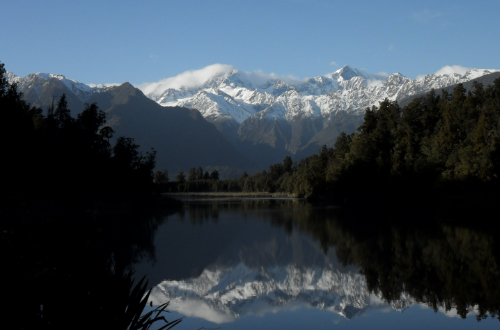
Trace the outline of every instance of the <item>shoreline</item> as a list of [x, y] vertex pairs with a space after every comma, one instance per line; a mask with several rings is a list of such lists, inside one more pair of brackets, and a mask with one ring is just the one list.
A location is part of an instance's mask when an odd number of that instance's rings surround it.
[[257, 192], [177, 192], [173, 193], [169, 192], [167, 193], [161, 193], [162, 196], [175, 197], [175, 196], [190, 197], [188, 196], [197, 197], [262, 197], [283, 198], [297, 198], [293, 194], [281, 193]]

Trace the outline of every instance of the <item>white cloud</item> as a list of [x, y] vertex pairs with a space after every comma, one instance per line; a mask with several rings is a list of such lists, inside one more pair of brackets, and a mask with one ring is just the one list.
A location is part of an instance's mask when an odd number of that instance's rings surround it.
[[334, 61], [333, 61], [329, 63], [331, 64], [329, 65], [338, 66], [338, 64]]
[[384, 82], [383, 80], [375, 79], [368, 79], [367, 82], [366, 81], [368, 87], [373, 87], [378, 86], [383, 84]]
[[388, 50], [391, 51], [394, 49], [394, 45], [392, 43], [390, 46], [389, 44]]
[[234, 67], [230, 65], [220, 64], [213, 64], [198, 70], [184, 71], [186, 72], [181, 73], [176, 76], [164, 79], [157, 82], [150, 82], [141, 84], [136, 87], [142, 90], [146, 95], [156, 92], [154, 91], [162, 92], [169, 88], [192, 88], [201, 86], [210, 78], [216, 75], [233, 71]]
[[446, 65], [437, 71], [435, 74], [438, 75], [450, 74], [457, 73], [461, 75], [465, 74], [468, 71], [472, 69], [458, 65], [451, 65], [453, 66]]
[[385, 72], [374, 73], [370, 73], [362, 69], [357, 70], [362, 72], [366, 78], [366, 85], [369, 87], [373, 87], [378, 86], [384, 83], [387, 79], [389, 75]]
[[[235, 322], [235, 317], [230, 314], [215, 310], [204, 301], [197, 299], [188, 299], [184, 300], [176, 300], [175, 303], [170, 304], [169, 309], [189, 317], [201, 318], [213, 323], [219, 324], [231, 322]], [[166, 297], [160, 294], [157, 286], [150, 296], [149, 301], [153, 303], [154, 306], [158, 306], [166, 302]]]
[[[461, 318], [461, 315], [459, 315], [457, 310], [456, 307], [454, 307], [448, 310], [445, 308], [441, 306], [442, 307], [438, 307], [438, 311], [442, 313], [446, 316], [450, 318]], [[468, 317], [480, 314], [479, 313], [476, 305], [474, 308], [469, 308], [468, 312], [467, 313], [467, 317]], [[420, 308], [423, 309], [431, 309], [431, 307], [425, 304], [419, 304]]]
[[[169, 88], [179, 89], [180, 88], [193, 88], [202, 86], [207, 80], [217, 75], [231, 72], [235, 67], [231, 65], [221, 64], [213, 64], [197, 70], [186, 71], [173, 77], [163, 79], [157, 82], [148, 82], [137, 85], [136, 87], [143, 91], [144, 95], [161, 93]], [[304, 79], [300, 79], [292, 75], [281, 75], [273, 73], [265, 73], [260, 70], [249, 72], [239, 70], [239, 74], [243, 76], [256, 86], [262, 85], [271, 79], [279, 79], [290, 84], [296, 84], [304, 81]]]
[[[434, 73], [436, 75], [443, 75], [452, 74], [456, 73], [462, 75], [466, 73], [468, 71], [472, 69], [472, 68], [465, 67], [458, 65], [446, 65], [441, 68]], [[419, 74], [421, 75], [417, 75], [416, 79], [420, 79], [425, 77], [427, 75], [425, 74]]]
[[[192, 88], [200, 87], [209, 79], [217, 75], [230, 73], [231, 71], [235, 70], [235, 66], [224, 64], [213, 64], [197, 70], [186, 71], [173, 77], [162, 79], [156, 82], [148, 82], [136, 85], [145, 95], [158, 95], [162, 93], [167, 89]], [[308, 80], [308, 77], [301, 79], [293, 75], [284, 75], [273, 73], [265, 73], [261, 70], [249, 71], [242, 71], [238, 71], [244, 80], [251, 82], [256, 87], [261, 86], [270, 80], [274, 80], [278, 79], [283, 81], [288, 84], [296, 86]], [[381, 72], [374, 74], [368, 73], [363, 70], [358, 69], [367, 77], [367, 86], [377, 86], [385, 82], [388, 76], [387, 72]], [[337, 63], [332, 61], [332, 65]]]

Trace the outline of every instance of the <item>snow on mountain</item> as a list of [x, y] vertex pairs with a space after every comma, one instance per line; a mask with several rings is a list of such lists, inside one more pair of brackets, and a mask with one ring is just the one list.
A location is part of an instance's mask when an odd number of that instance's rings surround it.
[[283, 120], [289, 122], [306, 117], [313, 118], [324, 118], [326, 127], [329, 119], [338, 111], [344, 111], [355, 114], [360, 114], [367, 108], [387, 98], [391, 100], [400, 100], [413, 95], [434, 89], [438, 90], [451, 85], [471, 80], [498, 70], [471, 69], [462, 75], [457, 73], [440, 75], [430, 74], [418, 79], [410, 79], [399, 73], [394, 73], [388, 77], [380, 74], [370, 74], [347, 65], [333, 73], [308, 79], [300, 83], [290, 84], [278, 79], [270, 79], [261, 84], [252, 83], [247, 74], [234, 69], [220, 73], [208, 79], [201, 86], [190, 88], [171, 88], [146, 95], [163, 106], [182, 106], [199, 110], [206, 119], [212, 122], [227, 120], [232, 120], [240, 124], [251, 116], [263, 120]]
[[[254, 108], [251, 103], [244, 102], [239, 98], [235, 98], [221, 90], [215, 90], [199, 91], [195, 96], [178, 102], [176, 105], [189, 108], [198, 109], [203, 116], [208, 120], [213, 122], [221, 119], [230, 120], [234, 120], [240, 124], [247, 118], [257, 112]], [[247, 92], [246, 94], [252, 94]]]
[[[438, 90], [459, 83], [469, 81], [499, 70], [472, 69], [458, 73], [451, 73], [447, 70], [413, 79], [408, 78], [397, 72], [389, 76], [383, 74], [371, 74], [359, 69], [345, 66], [335, 72], [301, 81], [292, 77], [280, 77], [274, 74], [266, 75], [259, 72], [251, 73], [240, 71], [231, 66], [217, 64], [198, 70], [186, 72], [172, 78], [139, 86], [146, 96], [163, 106], [178, 106], [198, 110], [206, 120], [214, 124], [227, 140], [236, 145], [268, 145], [272, 148], [279, 148], [281, 152], [294, 154], [318, 148], [316, 144], [331, 143], [334, 136], [325, 141], [324, 136], [336, 134], [342, 130], [352, 132], [359, 123], [366, 108], [377, 105], [386, 98], [397, 101], [435, 89]], [[73, 101], [86, 102], [93, 93], [105, 90], [105, 85], [87, 85], [57, 74], [37, 73], [21, 78], [9, 72], [7, 76], [10, 82], [16, 82], [23, 93], [33, 103], [41, 96], [47, 103], [48, 95], [55, 89], [54, 79], [59, 83], [59, 93], [65, 92], [66, 88], [74, 93]], [[279, 161], [271, 155], [259, 153], [252, 156], [259, 158], [263, 163]], [[277, 152], [276, 157], [283, 156]]]
[[83, 102], [85, 102], [94, 93], [107, 87], [102, 84], [90, 86], [59, 74], [41, 73], [34, 73], [22, 78], [10, 72], [7, 72], [7, 78], [10, 83], [18, 83], [18, 90], [25, 90], [34, 89], [36, 93], [39, 93], [45, 83], [48, 83], [51, 79], [55, 79], [61, 82]]
[[7, 80], [10, 84], [17, 83], [21, 78], [14, 74], [14, 73], [7, 71], [6, 70], [6, 74]]
[[[359, 315], [368, 309], [384, 304], [382, 298], [369, 293], [364, 276], [354, 271], [341, 271], [328, 264], [325, 268], [315, 267], [299, 267], [295, 265], [263, 267], [259, 269], [252, 269], [240, 263], [233, 267], [208, 267], [199, 277], [178, 281], [164, 281], [153, 288], [150, 299], [155, 304], [161, 304], [171, 300], [171, 308], [187, 315], [201, 317], [213, 322], [220, 323], [229, 322], [239, 317], [250, 315], [262, 315], [269, 312], [275, 312], [298, 306], [307, 306], [325, 310], [342, 315], [349, 319]], [[396, 310], [401, 311], [416, 303], [413, 299], [406, 294], [402, 294], [400, 299], [390, 304]]]
[[[474, 79], [499, 70], [472, 69], [462, 74], [455, 73], [438, 75], [431, 74], [415, 79], [410, 79], [398, 73], [393, 74], [388, 77], [380, 74], [370, 74], [347, 65], [332, 73], [308, 79], [301, 82], [288, 80], [284, 81], [275, 76], [265, 80], [252, 79], [251, 74], [237, 70], [230, 66], [215, 65], [206, 69], [189, 72], [191, 79], [198, 74], [203, 76], [196, 79], [199, 83], [195, 85], [189, 84], [185, 87], [175, 85], [158, 83], [153, 87], [141, 87], [148, 97], [163, 106], [180, 106], [199, 110], [207, 120], [214, 123], [229, 120], [239, 125], [247, 119], [251, 117], [263, 120], [282, 120], [288, 122], [304, 118], [323, 118], [327, 127], [329, 119], [339, 111], [360, 115], [365, 109], [385, 99], [398, 100], [434, 89], [438, 90], [444, 87]], [[31, 74], [23, 78], [17, 76], [7, 71], [7, 81], [17, 83], [21, 91], [32, 88], [37, 94], [50, 79], [58, 79], [84, 103], [94, 93], [106, 88], [104, 85], [88, 85], [58, 74], [40, 73]]]

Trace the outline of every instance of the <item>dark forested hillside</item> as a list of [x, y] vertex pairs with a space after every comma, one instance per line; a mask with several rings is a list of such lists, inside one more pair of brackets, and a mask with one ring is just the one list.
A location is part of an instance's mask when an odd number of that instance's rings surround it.
[[71, 195], [75, 198], [84, 198], [101, 194], [129, 193], [139, 196], [152, 192], [152, 172], [155, 166], [155, 151], [140, 154], [133, 138], [117, 137], [114, 147], [109, 143], [115, 132], [106, 123], [106, 114], [94, 103], [85, 105], [84, 109], [76, 118], [72, 117], [65, 94], [43, 116], [43, 110], [25, 102], [17, 91], [16, 85], [9, 85], [4, 78], [3, 63], [0, 69], [0, 107], [3, 115], [1, 134], [5, 145], [4, 152], [5, 158], [1, 192], [3, 200], [57, 199]]
[[396, 102], [385, 100], [379, 106], [366, 110], [363, 123], [355, 133], [349, 135], [344, 133], [340, 135], [332, 149], [323, 148], [319, 154], [303, 161], [294, 175], [294, 191], [300, 195], [321, 194], [368, 194], [414, 192], [450, 185], [458, 185], [463, 187], [471, 185], [497, 185], [500, 172], [499, 153], [500, 79], [496, 79], [493, 85], [484, 88], [482, 84], [475, 82], [473, 91], [466, 92], [465, 88], [460, 84], [456, 86], [451, 94], [444, 90], [440, 96], [433, 91], [424, 97], [415, 99], [402, 109]]
[[93, 95], [89, 102], [95, 102], [104, 109], [108, 117], [108, 124], [115, 130], [117, 135], [125, 135], [134, 136], [137, 143], [144, 148], [154, 148], [157, 152], [157, 169], [168, 169], [171, 174], [182, 169], [186, 170], [193, 164], [199, 166], [226, 167], [238, 168], [242, 171], [255, 168], [253, 162], [237, 151], [217, 130], [214, 125], [207, 122], [197, 110], [175, 107], [163, 107], [148, 98], [140, 91], [127, 83], [121, 85]]
[[172, 173], [182, 169], [186, 170], [194, 163], [198, 165], [219, 168], [222, 176], [230, 175], [235, 172], [240, 174], [245, 170], [250, 171], [257, 168], [252, 160], [236, 150], [234, 146], [226, 140], [213, 124], [207, 122], [198, 111], [184, 108], [163, 107], [148, 98], [138, 89], [127, 83], [97, 91], [89, 92], [83, 97], [79, 97], [62, 82], [56, 78], [42, 79], [34, 75], [33, 81], [18, 88], [23, 92], [22, 99], [33, 106], [43, 110], [42, 114], [47, 114], [47, 109], [57, 102], [62, 95], [66, 96], [67, 106], [72, 116], [76, 117], [85, 107], [85, 101], [89, 104], [96, 103], [102, 111], [107, 114], [107, 124], [116, 132], [115, 136], [133, 136], [141, 151], [145, 152], [152, 148], [157, 150], [156, 160], [158, 169], [167, 169]]

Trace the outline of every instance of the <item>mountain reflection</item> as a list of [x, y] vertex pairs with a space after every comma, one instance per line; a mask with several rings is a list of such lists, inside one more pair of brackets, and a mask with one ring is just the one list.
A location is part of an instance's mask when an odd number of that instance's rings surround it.
[[[484, 231], [443, 222], [438, 224], [429, 214], [418, 213], [402, 218], [398, 210], [389, 212], [371, 209], [368, 213], [336, 208], [314, 207], [303, 202], [290, 200], [227, 200], [187, 201], [184, 210], [168, 218], [164, 226], [159, 228], [156, 240], [157, 257], [165, 251], [176, 251], [176, 262], [172, 262], [172, 256], [167, 253], [159, 257], [156, 267], [147, 271], [157, 285], [151, 297], [156, 304], [171, 300], [173, 308], [186, 315], [200, 317], [218, 323], [229, 322], [244, 315], [258, 315], [305, 306], [327, 310], [352, 319], [368, 310], [389, 307], [401, 311], [414, 304], [425, 304], [436, 310], [453, 311], [462, 317], [472, 313], [479, 319], [499, 314], [499, 286], [498, 249], [494, 241], [494, 228]], [[175, 269], [161, 265], [166, 259]]]

